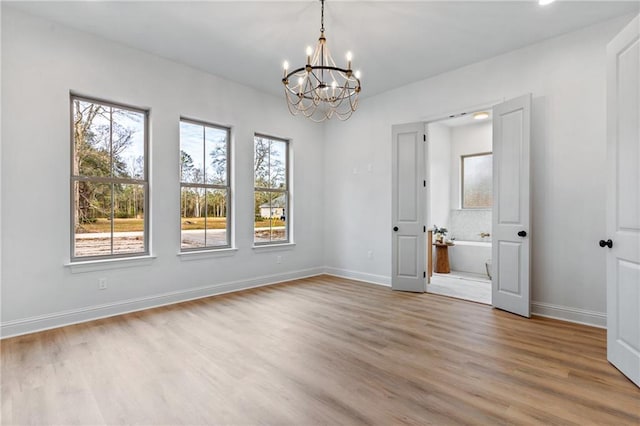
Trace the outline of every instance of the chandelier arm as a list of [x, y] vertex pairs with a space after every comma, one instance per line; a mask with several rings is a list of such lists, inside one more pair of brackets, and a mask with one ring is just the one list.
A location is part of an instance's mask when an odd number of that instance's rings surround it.
[[[351, 71], [340, 67], [323, 65], [324, 66], [315, 65], [317, 66], [310, 66], [311, 70], [319, 70], [317, 69], [331, 70], [338, 71], [346, 74]], [[306, 71], [306, 67], [301, 67], [287, 74], [283, 80], [287, 80], [292, 76], [297, 73], [302, 71]], [[355, 79], [357, 81], [359, 86], [359, 79], [358, 79], [353, 76], [351, 78]]]

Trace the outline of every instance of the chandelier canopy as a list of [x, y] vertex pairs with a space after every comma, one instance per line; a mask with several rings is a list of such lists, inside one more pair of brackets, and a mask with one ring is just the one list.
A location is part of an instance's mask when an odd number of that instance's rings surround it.
[[294, 115], [302, 114], [313, 121], [320, 122], [336, 117], [341, 120], [347, 120], [358, 107], [358, 97], [361, 90], [360, 71], [353, 72], [351, 64], [352, 58], [351, 51], [346, 54], [347, 68], [341, 68], [336, 65], [329, 51], [326, 40], [324, 25], [324, 0], [321, 0], [321, 21], [320, 36], [315, 49], [307, 47], [307, 58], [306, 65], [289, 72], [289, 64], [286, 60], [283, 65], [284, 69], [284, 75], [282, 82], [284, 86], [287, 104], [290, 112]]

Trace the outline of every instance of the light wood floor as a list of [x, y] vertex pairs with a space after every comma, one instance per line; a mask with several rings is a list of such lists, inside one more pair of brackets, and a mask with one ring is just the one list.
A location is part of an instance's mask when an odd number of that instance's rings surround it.
[[640, 424], [640, 391], [606, 361], [605, 330], [539, 318], [526, 320], [482, 305], [429, 294], [420, 295], [394, 292], [387, 288], [324, 276], [150, 310], [5, 340], [1, 346], [2, 374], [2, 424], [236, 424], [277, 424], [281, 425], [352, 424], [598, 424], [635, 425]]

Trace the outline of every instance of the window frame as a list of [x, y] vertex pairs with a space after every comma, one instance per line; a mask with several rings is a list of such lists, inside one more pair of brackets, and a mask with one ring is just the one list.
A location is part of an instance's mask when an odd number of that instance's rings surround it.
[[[80, 95], [70, 92], [70, 115], [70, 216], [70, 263], [115, 259], [150, 256], [150, 204], [149, 163], [149, 133], [150, 109], [132, 106], [124, 103], [117, 103], [99, 98]], [[76, 101], [86, 102], [123, 110], [126, 110], [142, 114], [144, 118], [144, 136], [143, 140], [144, 146], [144, 172], [142, 180], [138, 179], [115, 177], [102, 177], [74, 175], [75, 143], [74, 120], [74, 102]], [[75, 251], [75, 201], [74, 192], [76, 182], [87, 181], [96, 183], [109, 184], [124, 184], [141, 185], [144, 189], [144, 224], [143, 237], [144, 251], [129, 253], [113, 253], [114, 241], [114, 200], [112, 195], [111, 200], [111, 255], [76, 256]], [[114, 157], [110, 153], [112, 162]], [[110, 144], [114, 143], [110, 139]]]
[[253, 232], [253, 243], [254, 247], [258, 247], [279, 245], [292, 244], [290, 223], [292, 222], [291, 195], [290, 162], [291, 154], [291, 140], [284, 138], [272, 136], [264, 133], [255, 132], [253, 139], [253, 154], [255, 162], [255, 148], [256, 138], [261, 138], [279, 142], [284, 142], [286, 147], [285, 152], [285, 189], [259, 187], [255, 186], [256, 177], [254, 168], [253, 179], [254, 187], [253, 194], [255, 202], [255, 192], [267, 192], [279, 194], [284, 194], [286, 198], [285, 217], [285, 227], [286, 239], [280, 240], [271, 240], [267, 242], [259, 242], [255, 240], [255, 203], [252, 210], [252, 222], [254, 227]]
[[464, 175], [465, 177], [464, 168], [465, 159], [475, 157], [487, 156], [489, 155], [493, 156], [493, 152], [492, 151], [488, 152], [484, 152], [465, 155], [461, 155], [460, 168], [460, 210], [488, 210], [492, 209], [492, 206], [486, 207], [465, 207], [464, 200], [465, 190]]
[[[183, 122], [199, 126], [203, 126], [203, 153], [203, 159], [206, 158], [206, 149], [205, 136], [207, 127], [226, 131], [227, 135], [226, 140], [226, 185], [199, 183], [182, 182], [180, 175], [178, 179], [180, 187], [179, 219], [180, 241], [179, 243], [180, 253], [211, 251], [221, 250], [233, 248], [232, 229], [232, 201], [231, 172], [232, 165], [231, 140], [231, 128], [229, 127], [205, 121], [181, 116], [179, 120], [179, 125]], [[206, 193], [208, 189], [222, 189], [226, 190], [226, 245], [206, 246], [206, 224], [207, 216], [205, 216], [205, 245], [201, 247], [182, 248], [182, 214], [181, 210], [182, 192], [183, 188], [197, 188], [204, 189], [206, 203]], [[179, 136], [179, 147], [178, 158], [180, 158], [181, 145], [180, 134]], [[206, 169], [204, 162], [202, 166]]]

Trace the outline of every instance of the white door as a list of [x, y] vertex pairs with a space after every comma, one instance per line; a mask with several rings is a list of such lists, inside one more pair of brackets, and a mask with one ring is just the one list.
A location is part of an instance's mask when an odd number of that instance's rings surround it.
[[608, 360], [637, 385], [640, 386], [640, 82], [640, 17], [636, 17], [607, 47], [608, 66], [607, 71], [608, 149], [607, 234], [600, 244], [606, 251], [607, 297], [607, 346]]
[[493, 168], [492, 251], [492, 302], [495, 307], [526, 317], [530, 316], [530, 139], [531, 94], [494, 106], [493, 111]]
[[424, 123], [409, 124], [393, 126], [392, 131], [393, 136], [392, 147], [392, 225], [390, 230], [392, 235], [392, 289], [401, 291], [426, 292], [426, 230], [424, 216], [426, 208], [425, 151], [425, 128]]

